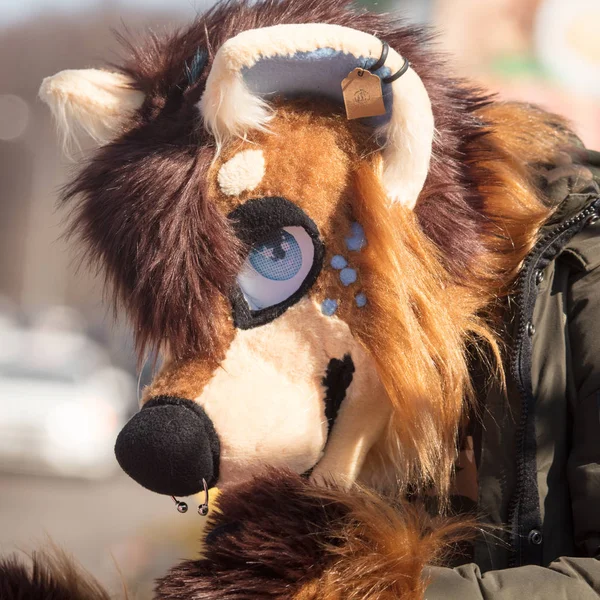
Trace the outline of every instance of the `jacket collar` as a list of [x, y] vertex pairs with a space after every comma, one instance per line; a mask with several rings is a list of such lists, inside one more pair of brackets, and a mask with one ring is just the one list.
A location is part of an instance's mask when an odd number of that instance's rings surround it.
[[569, 219], [582, 210], [594, 199], [600, 197], [600, 152], [594, 152], [578, 147], [572, 147], [567, 151], [560, 154], [554, 164], [543, 166], [539, 174], [538, 185], [547, 203], [556, 208], [542, 230], [552, 227]]

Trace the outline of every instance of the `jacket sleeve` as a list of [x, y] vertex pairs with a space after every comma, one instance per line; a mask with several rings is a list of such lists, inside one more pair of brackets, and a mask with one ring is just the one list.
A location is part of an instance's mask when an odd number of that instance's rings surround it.
[[426, 600], [548, 600], [597, 600], [600, 596], [600, 561], [593, 558], [561, 558], [547, 567], [543, 567], [532, 565], [489, 572], [481, 574], [478, 565], [470, 564], [455, 568], [429, 567], [425, 575], [430, 579], [425, 595]]

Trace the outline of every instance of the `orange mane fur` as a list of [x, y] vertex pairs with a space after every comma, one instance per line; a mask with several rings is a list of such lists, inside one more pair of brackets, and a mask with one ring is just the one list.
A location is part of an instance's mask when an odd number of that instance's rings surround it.
[[353, 324], [353, 330], [374, 358], [379, 374], [395, 410], [386, 437], [370, 455], [374, 483], [389, 488], [390, 478], [402, 489], [409, 485], [423, 489], [433, 483], [442, 498], [447, 496], [456, 455], [457, 437], [461, 420], [473, 400], [467, 348], [491, 347], [497, 373], [504, 380], [500, 344], [494, 329], [502, 298], [512, 286], [523, 260], [535, 243], [540, 227], [554, 209], [545, 205], [534, 185], [533, 164], [550, 162], [560, 147], [567, 143], [568, 131], [558, 119], [531, 107], [514, 104], [493, 104], [481, 109], [480, 116], [488, 124], [489, 132], [473, 142], [472, 155], [479, 157], [476, 167], [479, 171], [478, 188], [484, 199], [485, 224], [480, 236], [483, 250], [471, 269], [460, 281], [445, 269], [443, 252], [426, 237], [413, 214], [401, 206], [390, 206], [373, 167], [364, 163], [356, 172], [357, 199], [355, 209], [357, 218], [364, 227], [369, 244], [364, 253], [366, 286], [369, 290], [369, 312], [361, 321]]

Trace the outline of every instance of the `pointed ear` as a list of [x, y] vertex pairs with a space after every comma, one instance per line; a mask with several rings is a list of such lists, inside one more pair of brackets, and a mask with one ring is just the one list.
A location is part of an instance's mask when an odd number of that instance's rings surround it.
[[140, 108], [144, 100], [144, 94], [133, 88], [133, 81], [125, 75], [96, 69], [84, 69], [80, 70], [66, 70], [44, 80], [40, 88], [39, 96], [51, 109], [61, 136], [64, 150], [74, 146], [79, 149], [83, 138], [89, 136], [97, 145], [103, 145], [111, 141], [124, 131], [135, 111]]

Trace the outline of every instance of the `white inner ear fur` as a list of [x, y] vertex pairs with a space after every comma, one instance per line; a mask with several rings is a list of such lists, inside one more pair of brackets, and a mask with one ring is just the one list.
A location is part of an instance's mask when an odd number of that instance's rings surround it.
[[435, 128], [430, 98], [421, 80], [414, 70], [409, 68], [405, 74], [392, 84], [394, 91], [394, 102], [389, 123], [379, 129], [378, 135], [385, 136], [386, 141], [383, 151], [383, 169], [382, 180], [390, 202], [398, 202], [412, 210], [415, 206], [428, 174]]
[[[264, 326], [238, 332], [218, 370], [197, 400], [212, 420], [220, 440], [221, 448], [219, 486], [246, 480], [269, 465], [289, 468], [301, 474], [318, 463], [315, 477], [317, 481], [332, 480], [349, 485], [358, 478], [367, 453], [381, 437], [391, 414], [390, 404], [377, 375], [372, 359], [353, 337], [347, 324], [338, 318], [324, 316], [316, 303], [309, 299], [303, 299], [279, 318]], [[331, 358], [341, 359], [349, 352], [354, 363], [355, 371], [328, 442], [328, 424], [325, 415], [325, 389], [322, 382]]]
[[263, 179], [265, 172], [265, 159], [262, 150], [246, 149], [248, 150], [242, 150], [221, 166], [218, 173], [217, 179], [220, 189], [225, 195], [236, 196], [245, 191], [251, 191], [255, 189]]
[[132, 88], [133, 82], [127, 75], [95, 69], [63, 71], [51, 77], [44, 78], [38, 95], [50, 108], [55, 119], [63, 144], [63, 148], [68, 152], [73, 145], [77, 149], [81, 149], [82, 137], [89, 136], [97, 145], [103, 145], [113, 140], [124, 131], [134, 112], [141, 107], [145, 94]]

